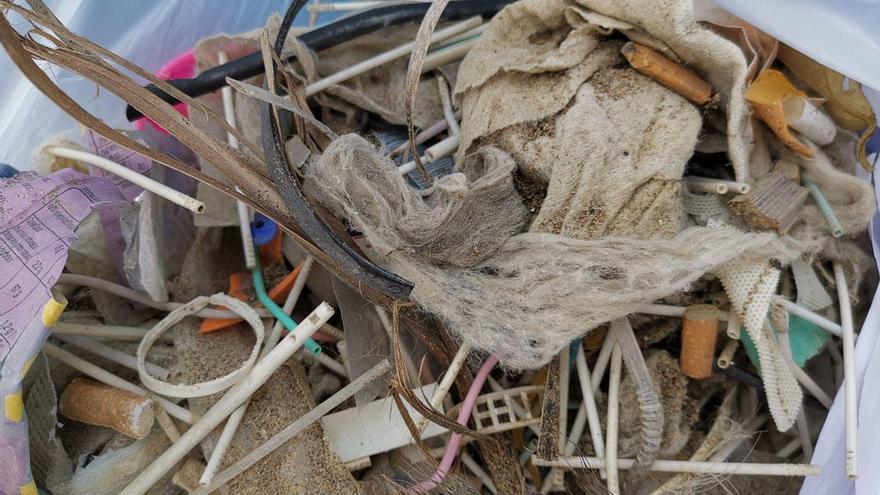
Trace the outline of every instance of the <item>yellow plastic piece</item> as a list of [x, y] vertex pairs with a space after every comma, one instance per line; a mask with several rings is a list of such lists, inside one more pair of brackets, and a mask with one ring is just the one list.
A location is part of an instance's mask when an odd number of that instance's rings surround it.
[[62, 294], [53, 291], [52, 298], [43, 306], [42, 319], [43, 325], [50, 328], [56, 324], [60, 316], [66, 308], [68, 301]]
[[30, 358], [24, 365], [19, 375], [23, 378], [26, 376], [29, 370], [36, 358], [36, 355]]
[[24, 405], [21, 390], [15, 393], [7, 395], [4, 400], [4, 409], [6, 418], [11, 421], [20, 422], [24, 415]]
[[749, 86], [744, 96], [752, 105], [756, 115], [761, 119], [786, 146], [803, 156], [812, 158], [814, 154], [813, 150], [798, 140], [789, 130], [784, 114], [783, 103], [786, 99], [797, 96], [806, 98], [806, 94], [794, 87], [781, 71], [768, 69], [761, 72], [754, 82]]
[[30, 482], [26, 484], [21, 486], [19, 490], [21, 495], [38, 495], [38, 490], [34, 481], [35, 480], [31, 480]]

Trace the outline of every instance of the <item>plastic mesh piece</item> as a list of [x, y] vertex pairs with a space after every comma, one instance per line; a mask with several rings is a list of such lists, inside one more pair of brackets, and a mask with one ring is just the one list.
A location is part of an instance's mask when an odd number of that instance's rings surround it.
[[729, 216], [729, 211], [723, 202], [720, 196], [715, 194], [698, 194], [690, 193], [686, 188], [682, 188], [682, 204], [685, 212], [695, 217], [698, 223], [706, 226], [708, 219], [721, 220], [726, 220]]
[[791, 262], [792, 272], [797, 291], [797, 304], [813, 311], [821, 310], [829, 306], [834, 303], [819, 278], [809, 263], [801, 259], [797, 259]]
[[802, 392], [788, 364], [774, 332], [767, 323], [767, 319], [771, 298], [775, 292], [781, 273], [768, 262], [736, 261], [723, 264], [719, 271], [719, 277], [734, 309], [745, 327], [757, 350], [761, 372], [770, 411], [778, 429], [784, 432], [793, 426], [802, 405]]

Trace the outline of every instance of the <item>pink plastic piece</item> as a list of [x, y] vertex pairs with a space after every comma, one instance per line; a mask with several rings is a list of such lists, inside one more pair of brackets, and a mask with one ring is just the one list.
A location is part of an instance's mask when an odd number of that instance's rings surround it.
[[[157, 77], [163, 80], [168, 80], [186, 78], [192, 78], [195, 74], [196, 62], [193, 49], [190, 49], [169, 62], [156, 73]], [[143, 117], [136, 121], [136, 128], [140, 131], [144, 131], [147, 122], [158, 131], [164, 135], [169, 133], [149, 118]], [[174, 108], [184, 116], [188, 118], [188, 106], [184, 103], [174, 104]]]

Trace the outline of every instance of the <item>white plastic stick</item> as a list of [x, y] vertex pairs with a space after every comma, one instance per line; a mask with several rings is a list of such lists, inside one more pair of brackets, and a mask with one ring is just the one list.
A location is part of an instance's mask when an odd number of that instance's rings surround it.
[[297, 331], [289, 334], [278, 343], [262, 360], [257, 363], [248, 375], [227, 391], [221, 399], [212, 407], [175, 443], [154, 461], [123, 489], [122, 495], [141, 495], [145, 493], [180, 461], [193, 448], [242, 404], [274, 374], [303, 344], [311, 336], [334, 314], [334, 308], [323, 302], [304, 320], [297, 326]]
[[109, 340], [131, 342], [139, 342], [150, 329], [144, 328], [95, 324], [80, 324], [59, 322], [51, 329], [53, 334], [57, 336], [82, 336]]
[[[442, 404], [443, 400], [447, 395], [465, 361], [470, 353], [471, 347], [466, 343], [462, 343], [455, 355], [450, 365], [431, 397], [429, 401], [431, 408], [436, 409]], [[429, 420], [425, 417], [421, 417], [417, 423], [417, 429], [421, 434], [427, 426]]]
[[[576, 357], [576, 367], [578, 374], [583, 400], [583, 406], [586, 411], [587, 420], [589, 425], [592, 443], [597, 456], [604, 457], [604, 442], [598, 410], [593, 389], [591, 385], [592, 381], [591, 373], [587, 364], [583, 348], [581, 347]], [[576, 446], [576, 442], [570, 445], [572, 449]], [[565, 455], [571, 455], [567, 451]]]
[[727, 314], [728, 314], [727, 320], [726, 333], [729, 339], [734, 340], [739, 340], [741, 335], [741, 324], [735, 310], [732, 306]]
[[61, 157], [84, 162], [107, 171], [187, 209], [196, 214], [203, 214], [206, 208], [204, 203], [124, 166], [97, 155], [83, 151], [69, 148], [51, 146], [45, 149], [49, 153]]
[[[821, 467], [816, 465], [802, 464], [745, 463], [733, 462], [712, 462], [665, 460], [656, 460], [648, 467], [648, 471], [660, 472], [730, 475], [774, 476], [815, 476], [821, 474]], [[532, 457], [536, 466], [590, 469], [603, 469], [608, 467], [606, 460], [595, 457], [561, 457], [553, 461]], [[617, 459], [617, 468], [622, 469], [632, 469], [636, 464], [636, 459]]]
[[802, 369], [794, 364], [793, 369], [797, 381], [815, 398], [827, 409], [830, 409], [833, 401], [827, 393]]
[[824, 146], [831, 143], [835, 138], [837, 127], [833, 121], [823, 112], [803, 97], [796, 96], [786, 99], [783, 103], [783, 110], [787, 124], [818, 146]]
[[[209, 486], [214, 478], [247, 410], [249, 403], [249, 398], [229, 416], [199, 480], [200, 486]], [[288, 314], [292, 312], [300, 296], [314, 261], [310, 254], [305, 260], [298, 276], [282, 307], [282, 311]], [[259, 364], [277, 344], [284, 329], [283, 323], [276, 320], [271, 331], [268, 336], [258, 358]]]
[[[687, 308], [683, 306], [679, 306], [660, 304], [647, 304], [639, 309], [636, 313], [660, 316], [682, 317]], [[724, 311], [719, 311], [719, 321], [728, 321], [729, 317], [729, 313]]]
[[[570, 346], [566, 346], [559, 352], [559, 419], [559, 434], [558, 443], [560, 452], [564, 452], [567, 447], [567, 434], [569, 394], [570, 382]], [[564, 489], [564, 474], [558, 471], [548, 476], [553, 487]]]
[[316, 356], [312, 356], [322, 365], [332, 372], [348, 380], [349, 376], [344, 366], [340, 363], [322, 352]]
[[386, 358], [378, 364], [360, 376], [304, 415], [283, 429], [250, 453], [217, 475], [211, 486], [200, 488], [189, 495], [206, 495], [219, 488], [277, 449], [303, 430], [341, 404], [367, 385], [386, 374], [392, 367]]
[[[137, 360], [135, 356], [131, 355], [87, 337], [72, 335], [62, 335], [54, 335], [59, 339], [81, 349], [133, 370], [137, 370]], [[152, 363], [145, 363], [146, 369], [153, 375], [157, 376], [162, 379], [167, 379], [169, 372], [167, 369]]]
[[687, 187], [690, 192], [697, 192], [723, 194], [730, 192], [741, 194], [746, 194], [751, 190], [748, 184], [732, 181], [700, 177], [689, 176], [685, 178]]
[[443, 47], [431, 52], [426, 57], [422, 69], [423, 74], [463, 58], [473, 47], [476, 43], [478, 39], [472, 39], [449, 46]]
[[430, 163], [438, 160], [453, 153], [458, 149], [459, 143], [459, 134], [454, 134], [433, 145], [426, 150], [424, 154], [426, 160]]
[[718, 357], [716, 363], [719, 368], [724, 369], [728, 368], [732, 364], [739, 345], [739, 340], [730, 339], [725, 345]]
[[781, 458], [788, 458], [801, 447], [801, 443], [799, 438], [794, 438], [788, 443], [776, 452], [774, 456]]
[[[43, 349], [46, 354], [87, 375], [110, 386], [131, 392], [138, 395], [147, 397], [152, 396], [150, 392], [111, 373], [50, 343], [46, 343]], [[164, 398], [159, 398], [158, 402], [172, 416], [191, 425], [198, 420], [198, 416], [186, 409]]]
[[796, 419], [797, 425], [796, 429], [798, 434], [798, 438], [806, 460], [812, 459], [813, 451], [810, 436], [809, 427], [804, 409], [803, 407], [802, 407]]
[[591, 378], [591, 387], [593, 395], [597, 393], [602, 380], [608, 367], [613, 349], [615, 346], [615, 339], [609, 335], [612, 333], [609, 331], [604, 340], [596, 360]]
[[[250, 225], [250, 213], [246, 204], [238, 199], [236, 201], [239, 220], [240, 230], [246, 267], [250, 270], [256, 268], [256, 257]], [[235, 129], [237, 125], [231, 87], [224, 85], [221, 89], [221, 94], [225, 118], [228, 124]], [[239, 149], [239, 144], [237, 138], [231, 133], [227, 131], [227, 141], [230, 146], [235, 149]], [[228, 63], [228, 58], [224, 50], [218, 53], [218, 62], [220, 65]], [[241, 193], [240, 189], [236, 187], [237, 192]]]
[[[391, 5], [412, 3], [412, 0], [390, 1], [368, 1], [357, 1], [337, 3], [315, 3], [307, 7], [308, 12], [315, 14], [319, 13], [338, 12], [347, 12]], [[424, 0], [415, 0], [419, 2]]]
[[621, 378], [622, 356], [619, 346], [615, 341], [611, 356], [610, 375], [607, 409], [607, 425], [605, 455], [606, 481], [609, 495], [620, 495], [619, 478], [619, 461], [617, 457], [619, 418], [619, 390]]
[[[411, 53], [416, 41], [412, 41], [347, 68], [332, 75], [308, 85], [305, 89], [305, 96], [312, 96], [332, 86]], [[477, 27], [482, 23], [482, 19], [477, 16], [435, 32], [431, 39], [431, 43], [447, 39], [455, 35]]]
[[779, 296], [774, 296], [772, 301], [779, 304], [789, 312], [797, 316], [813, 323], [822, 329], [838, 337], [842, 337], [842, 329], [840, 325], [829, 320], [797, 304]]
[[451, 98], [450, 89], [444, 76], [438, 72], [436, 78], [438, 86], [438, 91], [440, 96], [441, 104], [445, 118], [448, 124], [449, 132], [450, 136], [457, 136], [460, 131], [459, 124], [455, 116]]
[[854, 334], [851, 305], [846, 278], [842, 266], [835, 262], [833, 268], [839, 301], [842, 335], [844, 366], [845, 417], [846, 475], [850, 479], [856, 479], [858, 475], [857, 440], [857, 432], [858, 426], [857, 421], [858, 407], [857, 402], [854, 340]]

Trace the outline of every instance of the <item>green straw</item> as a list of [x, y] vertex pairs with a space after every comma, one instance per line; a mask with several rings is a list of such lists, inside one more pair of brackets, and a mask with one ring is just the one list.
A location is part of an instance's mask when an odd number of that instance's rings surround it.
[[802, 177], [802, 182], [809, 190], [814, 200], [831, 228], [833, 237], [837, 238], [842, 236], [844, 232], [833, 210], [824, 195], [821, 191], [816, 183], [806, 177]]
[[[298, 324], [276, 304], [269, 296], [266, 291], [258, 255], [256, 265], [252, 272], [254, 287], [259, 300], [272, 314], [289, 332], [293, 332]], [[319, 344], [309, 337], [304, 344], [307, 349], [315, 355], [320, 354], [322, 349]]]

